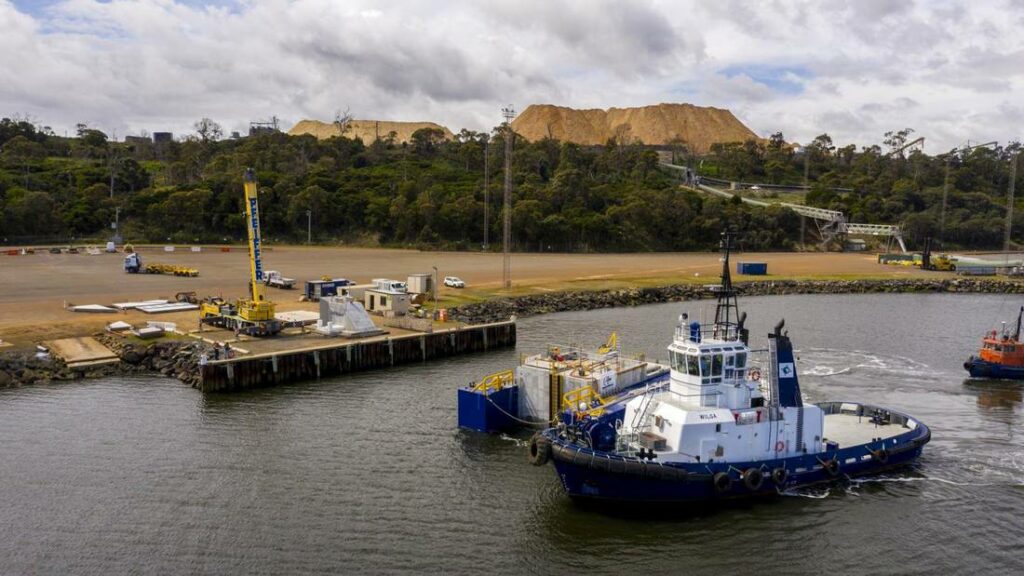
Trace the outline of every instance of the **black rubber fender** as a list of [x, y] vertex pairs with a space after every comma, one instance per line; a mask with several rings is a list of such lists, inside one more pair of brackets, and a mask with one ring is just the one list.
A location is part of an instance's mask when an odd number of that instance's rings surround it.
[[780, 467], [773, 470], [771, 474], [772, 481], [778, 486], [781, 487], [785, 485], [788, 480], [789, 473], [787, 469], [783, 467]]
[[733, 480], [729, 474], [725, 472], [717, 472], [712, 479], [713, 485], [716, 493], [722, 494], [728, 492], [732, 487]]
[[528, 451], [528, 459], [530, 463], [536, 466], [543, 466], [549, 461], [551, 453], [551, 443], [548, 438], [539, 433], [535, 433], [530, 441]]
[[747, 489], [755, 492], [760, 490], [764, 481], [764, 473], [758, 468], [749, 468], [744, 470], [741, 477]]

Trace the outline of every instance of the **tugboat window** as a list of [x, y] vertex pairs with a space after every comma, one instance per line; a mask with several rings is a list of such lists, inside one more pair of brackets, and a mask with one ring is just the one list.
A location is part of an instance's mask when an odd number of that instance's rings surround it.
[[710, 378], [711, 374], [711, 357], [708, 355], [701, 355], [700, 358], [700, 373], [702, 377], [706, 379]]
[[722, 375], [723, 358], [722, 354], [716, 354], [711, 358], [713, 358], [711, 375], [717, 377]]
[[688, 374], [698, 376], [700, 375], [699, 369], [698, 358], [695, 354], [687, 354], [686, 357], [686, 362], [688, 370]]
[[734, 359], [735, 361], [734, 355], [730, 354], [725, 357], [725, 365], [728, 367], [732, 367], [734, 364]]
[[735, 365], [737, 369], [741, 369], [745, 368], [746, 364], [747, 355], [744, 351], [736, 354], [736, 360]]
[[685, 375], [686, 373], [686, 364], [684, 355], [680, 353], [676, 352], [671, 352], [672, 363], [672, 367], [677, 371]]

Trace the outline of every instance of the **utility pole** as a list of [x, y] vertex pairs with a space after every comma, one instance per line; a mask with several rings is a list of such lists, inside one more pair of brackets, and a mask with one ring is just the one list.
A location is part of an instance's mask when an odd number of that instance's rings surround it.
[[115, 232], [113, 240], [116, 243], [121, 241], [121, 236], [119, 230], [119, 214], [122, 208], [118, 206], [119, 207], [115, 207], [115, 221], [114, 226]]
[[511, 242], [511, 199], [512, 187], [511, 166], [514, 132], [511, 126], [511, 121], [515, 115], [514, 108], [510, 105], [502, 110], [505, 121], [505, 159], [503, 221], [503, 286], [506, 290], [511, 288], [510, 246]]
[[489, 245], [489, 222], [490, 202], [489, 179], [489, 149], [490, 133], [488, 133], [485, 140], [484, 161], [484, 206], [483, 249], [488, 251]]
[[311, 208], [306, 210], [307, 220], [307, 245], [311, 244], [311, 216], [312, 212]]
[[1014, 203], [1015, 186], [1017, 163], [1021, 152], [1017, 152], [1012, 158], [1010, 164], [1010, 172], [1008, 190], [1008, 196], [1005, 228], [1004, 249], [1005, 252], [1009, 254], [1011, 241], [1012, 222]]

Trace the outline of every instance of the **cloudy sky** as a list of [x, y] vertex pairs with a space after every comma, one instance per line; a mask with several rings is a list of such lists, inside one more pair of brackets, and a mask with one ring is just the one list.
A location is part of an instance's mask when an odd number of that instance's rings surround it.
[[678, 102], [729, 108], [760, 136], [782, 131], [789, 141], [804, 142], [825, 131], [839, 143], [878, 144], [886, 131], [910, 126], [926, 138], [926, 151], [936, 153], [965, 142], [1024, 138], [1024, 0], [922, 1], [855, 0], [848, 2], [745, 1], [497, 0], [476, 2], [323, 0], [41, 0], [0, 0], [0, 116], [25, 115], [62, 133], [80, 121], [118, 135], [167, 130], [186, 134], [195, 120], [206, 115], [230, 130], [244, 130], [250, 120], [278, 116], [289, 126], [301, 118], [331, 119], [340, 108], [361, 119], [438, 121], [452, 128], [483, 130], [500, 123], [500, 107], [510, 103], [520, 110], [533, 102], [599, 108]]

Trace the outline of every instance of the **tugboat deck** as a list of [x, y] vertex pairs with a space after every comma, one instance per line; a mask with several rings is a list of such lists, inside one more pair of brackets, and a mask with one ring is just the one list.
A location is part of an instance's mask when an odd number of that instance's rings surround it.
[[841, 448], [865, 444], [878, 439], [886, 439], [894, 437], [916, 426], [913, 422], [908, 422], [909, 428], [896, 424], [875, 423], [870, 416], [859, 416], [855, 414], [835, 413], [837, 414], [825, 414], [823, 434], [826, 440], [838, 443]]

